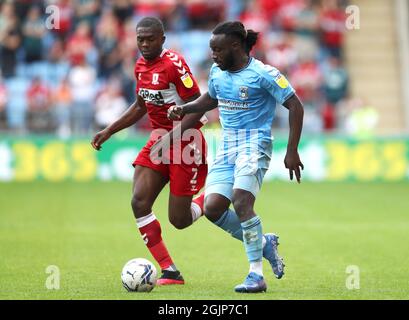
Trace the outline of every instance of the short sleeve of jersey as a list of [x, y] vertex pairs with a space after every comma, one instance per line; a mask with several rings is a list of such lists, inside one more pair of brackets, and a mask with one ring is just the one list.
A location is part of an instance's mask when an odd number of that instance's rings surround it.
[[174, 83], [176, 87], [177, 92], [181, 99], [185, 101], [194, 95], [200, 94], [200, 90], [196, 80], [193, 76], [188, 66], [183, 57], [175, 53], [170, 52], [169, 56], [171, 63], [170, 82]]
[[264, 69], [261, 75], [261, 87], [265, 89], [274, 97], [278, 104], [282, 104], [295, 93], [294, 89], [283, 74], [281, 74], [279, 70], [273, 67], [268, 65], [264, 65]]
[[217, 99], [217, 96], [213, 81], [213, 77], [214, 71], [216, 67], [216, 64], [213, 64], [211, 68], [209, 73], [208, 86], [208, 92], [211, 98], [213, 99]]

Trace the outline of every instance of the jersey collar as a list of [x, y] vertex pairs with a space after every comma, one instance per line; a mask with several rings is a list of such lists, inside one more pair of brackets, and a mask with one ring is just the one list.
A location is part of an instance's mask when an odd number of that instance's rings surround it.
[[169, 49], [164, 48], [159, 56], [152, 60], [146, 60], [142, 55], [142, 58], [145, 63], [145, 64], [150, 65], [151, 65], [155, 63], [159, 61], [158, 60], [162, 59], [164, 55], [165, 55], [168, 50]]
[[236, 71], [227, 71], [230, 73], [238, 73], [242, 71], [248, 67], [251, 63], [253, 59], [253, 57], [249, 57], [248, 63], [242, 68]]

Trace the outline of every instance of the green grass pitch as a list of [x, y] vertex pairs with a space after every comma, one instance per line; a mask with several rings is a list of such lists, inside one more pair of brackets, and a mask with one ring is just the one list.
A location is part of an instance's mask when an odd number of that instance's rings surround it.
[[[261, 216], [264, 230], [280, 234], [280, 253], [286, 261], [286, 274], [280, 281], [274, 278], [268, 264], [263, 263], [268, 289], [266, 294], [248, 295], [234, 293], [232, 288], [243, 280], [249, 269], [242, 244], [211, 224], [204, 217], [186, 230], [175, 230], [167, 220], [167, 205], [168, 189], [163, 191], [154, 207], [154, 211], [161, 221], [165, 241], [176, 263], [187, 281], [186, 286], [157, 287], [150, 293], [128, 293], [122, 287], [120, 277], [121, 268], [130, 258], [143, 257], [153, 261], [141, 239], [130, 209], [130, 183], [111, 182], [75, 183], [0, 183], [0, 299], [409, 299], [408, 269], [409, 265], [409, 183], [401, 183], [295, 183], [273, 182], [264, 184], [256, 204], [257, 213]], [[50, 265], [58, 266], [61, 274], [59, 290], [48, 290], [45, 286], [48, 275], [45, 268]], [[359, 290], [350, 290], [345, 286], [349, 274], [345, 271], [349, 265], [359, 266]]]

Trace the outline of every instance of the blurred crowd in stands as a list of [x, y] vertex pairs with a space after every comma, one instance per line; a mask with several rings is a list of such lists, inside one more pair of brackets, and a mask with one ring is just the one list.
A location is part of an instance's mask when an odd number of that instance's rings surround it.
[[[204, 93], [207, 89], [207, 74], [212, 63], [208, 46], [211, 31], [217, 23], [226, 20], [241, 20], [247, 28], [261, 32], [261, 37], [251, 55], [278, 68], [288, 77], [306, 107], [304, 131], [316, 133], [345, 128], [344, 110], [348, 110], [348, 76], [344, 62], [345, 1], [337, 0], [112, 0], [0, 0], [0, 132], [23, 133], [54, 133], [62, 137], [74, 135], [87, 135], [115, 120], [135, 99], [134, 63], [139, 56], [136, 44], [135, 27], [138, 20], [145, 16], [158, 16], [164, 23], [167, 37], [166, 46], [182, 53], [190, 66]], [[274, 127], [288, 127], [286, 108], [277, 108], [277, 117]], [[140, 130], [149, 130], [148, 120], [144, 119], [136, 127]], [[214, 126], [218, 123], [217, 110], [208, 115]]]

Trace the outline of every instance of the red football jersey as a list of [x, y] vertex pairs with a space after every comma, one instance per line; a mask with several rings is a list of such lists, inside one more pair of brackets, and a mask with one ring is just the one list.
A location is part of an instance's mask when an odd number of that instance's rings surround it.
[[136, 94], [143, 98], [145, 102], [152, 129], [163, 128], [170, 131], [173, 127], [173, 121], [167, 118], [167, 111], [170, 106], [175, 105], [183, 105], [184, 101], [196, 94], [200, 94], [199, 87], [183, 57], [179, 54], [171, 50], [164, 49], [160, 55], [155, 59], [151, 61], [146, 60], [142, 57], [136, 62], [134, 71], [137, 83], [136, 88]]

